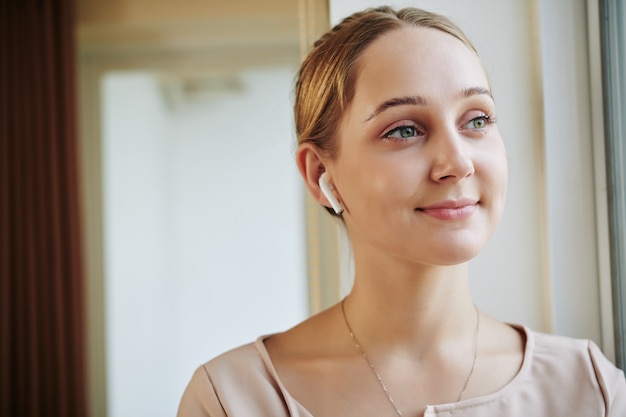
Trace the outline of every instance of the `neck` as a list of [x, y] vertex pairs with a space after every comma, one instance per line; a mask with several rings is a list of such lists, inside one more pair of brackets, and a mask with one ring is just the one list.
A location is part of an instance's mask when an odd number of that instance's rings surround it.
[[466, 264], [451, 266], [422, 266], [408, 265], [378, 268], [374, 265], [364, 265], [360, 269], [357, 263], [355, 284], [345, 303], [346, 314], [354, 331], [362, 342], [371, 349], [393, 351], [397, 354], [424, 357], [441, 349], [472, 337], [476, 322], [475, 308], [469, 293]]

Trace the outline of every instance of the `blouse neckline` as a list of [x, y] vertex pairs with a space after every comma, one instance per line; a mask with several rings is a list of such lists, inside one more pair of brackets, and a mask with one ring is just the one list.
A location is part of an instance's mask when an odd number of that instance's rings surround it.
[[[439, 412], [448, 412], [476, 406], [497, 400], [512, 390], [524, 380], [529, 372], [530, 367], [535, 344], [534, 335], [527, 327], [513, 324], [508, 325], [512, 327], [523, 334], [525, 338], [524, 352], [521, 367], [515, 376], [504, 386], [493, 393], [482, 396], [465, 399], [458, 402], [440, 404], [436, 405], [428, 405], [425, 410], [424, 417], [436, 416]], [[293, 397], [291, 395], [284, 385], [278, 374], [266, 347], [264, 341], [272, 336], [272, 334], [259, 337], [255, 343], [255, 348], [259, 353], [264, 364], [268, 372], [272, 379], [276, 384], [286, 402], [290, 415], [302, 417], [314, 417], [312, 413], [308, 410]]]

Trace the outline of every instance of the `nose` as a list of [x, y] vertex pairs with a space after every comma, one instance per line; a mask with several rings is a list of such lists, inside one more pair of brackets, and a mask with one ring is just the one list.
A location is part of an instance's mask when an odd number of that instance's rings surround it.
[[469, 144], [466, 142], [471, 139], [464, 138], [459, 132], [454, 129], [448, 129], [430, 138], [431, 151], [433, 152], [432, 164], [430, 174], [432, 180], [436, 182], [456, 182], [462, 179], [473, 175], [475, 171], [474, 162], [470, 154]]

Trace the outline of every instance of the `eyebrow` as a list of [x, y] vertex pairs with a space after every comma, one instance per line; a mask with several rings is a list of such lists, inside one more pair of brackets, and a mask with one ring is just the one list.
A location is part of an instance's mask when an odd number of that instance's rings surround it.
[[[427, 105], [427, 100], [423, 97], [418, 95], [414, 96], [395, 97], [385, 101], [378, 106], [371, 115], [366, 118], [364, 122], [368, 122], [390, 108], [407, 105], [418, 105], [423, 106]], [[471, 87], [462, 90], [458, 96], [460, 98], [466, 98], [477, 95], [486, 95], [493, 99], [491, 91], [483, 87]]]
[[493, 97], [491, 92], [489, 89], [482, 87], [471, 87], [461, 91], [460, 97], [467, 98], [476, 95], [486, 95], [490, 97], [493, 101]]

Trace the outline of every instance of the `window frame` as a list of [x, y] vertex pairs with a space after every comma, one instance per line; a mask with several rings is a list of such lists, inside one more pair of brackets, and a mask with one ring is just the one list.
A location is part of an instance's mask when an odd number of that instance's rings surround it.
[[620, 75], [626, 73], [626, 29], [619, 24], [620, 20], [619, 15], [626, 19], [626, 5], [620, 0], [599, 0], [599, 16], [602, 74], [602, 82], [604, 117], [604, 138], [607, 187], [608, 220], [609, 226], [611, 283], [613, 308], [613, 321], [616, 365], [623, 369], [626, 361], [626, 194], [626, 121], [623, 116], [626, 109], [626, 80]]

